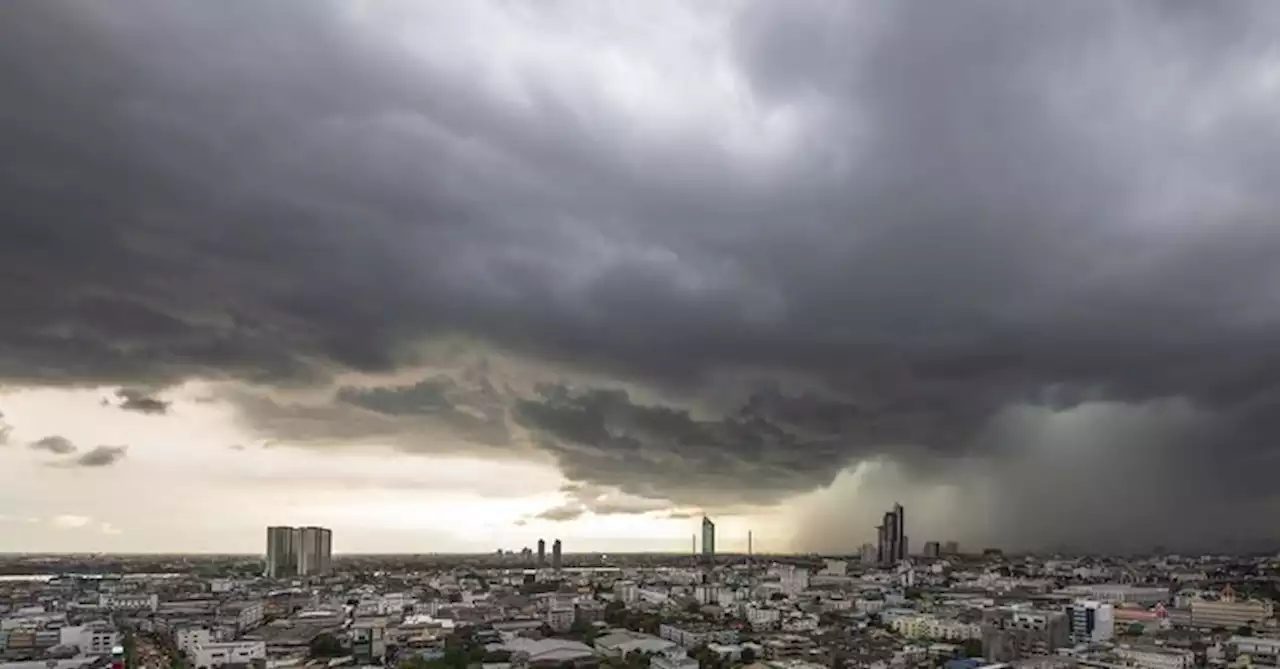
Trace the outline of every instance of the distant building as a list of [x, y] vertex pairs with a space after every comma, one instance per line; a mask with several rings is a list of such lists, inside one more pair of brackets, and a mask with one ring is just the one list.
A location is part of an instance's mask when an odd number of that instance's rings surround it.
[[1131, 666], [1141, 669], [1190, 669], [1195, 666], [1195, 654], [1188, 650], [1183, 650], [1161, 647], [1150, 647], [1138, 648], [1122, 647], [1115, 650], [1116, 655], [1124, 660]]
[[267, 527], [267, 554], [264, 575], [270, 578], [286, 578], [303, 576], [324, 575], [331, 573], [332, 533], [330, 529], [312, 526], [299, 528], [284, 526]]
[[209, 669], [226, 665], [246, 665], [256, 660], [265, 660], [266, 656], [265, 641], [233, 641], [231, 642], [212, 642], [197, 646], [192, 654], [192, 665], [200, 669]]
[[835, 560], [829, 559], [824, 561], [824, 568], [821, 575], [829, 575], [844, 576], [847, 572], [847, 562], [843, 560]]
[[959, 555], [960, 551], [958, 542], [954, 541], [946, 541], [942, 547], [942, 553], [945, 555]]
[[331, 572], [331, 530], [319, 527], [303, 527], [297, 529], [298, 557], [297, 574], [301, 576], [324, 575]]
[[864, 565], [877, 563], [878, 559], [877, 547], [870, 543], [864, 543], [860, 549], [860, 560]]
[[802, 567], [797, 567], [793, 565], [779, 566], [777, 571], [780, 579], [780, 583], [782, 591], [787, 594], [797, 594], [808, 589], [810, 582], [810, 575], [808, 570]]
[[111, 611], [157, 611], [159, 607], [159, 595], [153, 594], [118, 593], [120, 594], [99, 594], [99, 607]]
[[120, 643], [121, 638], [119, 633], [110, 625], [105, 622], [100, 622], [83, 625], [62, 627], [59, 631], [59, 645], [74, 646], [84, 655], [109, 655], [114, 646]]
[[546, 543], [544, 539], [539, 539], [537, 543], [537, 567], [543, 567], [546, 565]]
[[1231, 629], [1243, 626], [1256, 627], [1274, 615], [1274, 606], [1270, 600], [1237, 600], [1233, 588], [1227, 587], [1221, 594], [1221, 598], [1217, 600], [1196, 599], [1191, 602], [1191, 626], [1199, 628], [1225, 627]]
[[562, 545], [560, 540], [556, 539], [553, 543], [552, 548], [552, 569], [559, 571], [562, 567]]
[[1111, 604], [1137, 604], [1148, 606], [1169, 601], [1170, 595], [1168, 588], [1159, 586], [1138, 586], [1112, 583], [1108, 584], [1085, 584], [1068, 586], [1060, 590], [1060, 593], [1073, 595]]
[[908, 538], [905, 532], [905, 509], [899, 504], [895, 503], [892, 510], [884, 514], [882, 524], [876, 528], [878, 538], [877, 561], [885, 565], [896, 563], [906, 559], [908, 555]]
[[703, 516], [701, 525], [702, 543], [702, 558], [704, 562], [711, 563], [715, 561], [715, 525], [708, 517]]
[[935, 541], [929, 541], [924, 544], [923, 551], [924, 558], [938, 558], [941, 554], [941, 548], [939, 542]]
[[1070, 635], [1072, 643], [1098, 643], [1108, 641], [1114, 636], [1115, 619], [1113, 605], [1097, 601], [1082, 600], [1078, 601], [1067, 607], [1066, 611], [1070, 621]]
[[1033, 655], [1041, 656], [1053, 654], [1056, 650], [1067, 646], [1070, 641], [1070, 624], [1066, 613], [1061, 611], [1049, 611], [993, 609], [983, 611], [983, 619], [981, 627], [983, 656], [993, 662], [1009, 662]]
[[662, 651], [652, 657], [649, 663], [650, 669], [698, 669], [700, 663], [694, 658], [690, 657], [684, 649], [679, 647], [674, 647]]
[[269, 578], [285, 578], [297, 575], [297, 547], [295, 543], [296, 533], [294, 527], [280, 526], [267, 527], [267, 546], [266, 567], [263, 574]]

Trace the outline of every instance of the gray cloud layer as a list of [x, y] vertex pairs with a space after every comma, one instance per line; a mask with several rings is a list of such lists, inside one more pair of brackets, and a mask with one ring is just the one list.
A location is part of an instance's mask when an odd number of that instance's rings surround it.
[[97, 446], [77, 457], [72, 462], [75, 466], [89, 468], [107, 467], [115, 465], [127, 456], [128, 446]]
[[36, 450], [43, 450], [53, 454], [64, 455], [70, 454], [77, 451], [78, 447], [68, 439], [64, 437], [56, 435], [52, 435], [43, 438], [29, 444], [29, 448]]
[[[470, 339], [553, 370], [539, 390], [439, 374], [385, 389], [341, 386], [319, 405], [290, 401], [247, 387], [238, 396], [252, 426], [286, 440], [341, 441], [390, 436], [423, 451], [459, 443], [544, 453], [572, 478], [693, 505], [771, 502], [830, 483], [847, 463], [885, 457], [901, 462], [921, 491], [945, 483], [950, 465], [980, 462], [967, 486], [999, 486], [1003, 509], [972, 534], [1014, 541], [1077, 540], [1076, 514], [1016, 478], [1053, 475], [1060, 461], [1026, 454], [1032, 441], [1080, 451], [1078, 480], [1097, 482], [1099, 500], [1148, 499], [1109, 510], [1118, 523], [1152, 526], [1178, 516], [1185, 536], [1218, 537], [1204, 500], [1267, 510], [1274, 485], [1256, 464], [1274, 452], [1280, 379], [1277, 196], [1280, 144], [1274, 52], [1280, 9], [1268, 3], [759, 2], [691, 8], [654, 3], [660, 26], [540, 3], [519, 14], [495, 5], [384, 4], [365, 13], [320, 0], [279, 12], [253, 2], [9, 2], [0, 4], [0, 157], [1, 377], [11, 383], [152, 386], [198, 376], [290, 390], [326, 386], [335, 372], [391, 373], [422, 362], [421, 344], [448, 337]], [[1136, 449], [1161, 464], [1114, 477], [1101, 443]], [[1012, 432], [997, 419], [1021, 407], [1052, 407]], [[1152, 408], [1175, 397], [1192, 407], [1175, 417]], [[587, 372], [614, 382], [575, 385], [559, 377]], [[616, 42], [616, 70], [597, 55]]]

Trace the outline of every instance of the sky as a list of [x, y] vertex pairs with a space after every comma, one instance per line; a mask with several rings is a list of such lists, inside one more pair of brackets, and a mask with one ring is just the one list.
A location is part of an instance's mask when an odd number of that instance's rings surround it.
[[799, 551], [848, 552], [873, 539], [876, 518], [895, 501], [905, 505], [911, 546], [955, 539], [964, 549], [1237, 550], [1274, 546], [1280, 501], [1280, 138], [1280, 8], [1273, 3], [747, 0], [380, 2], [338, 1], [8, 0], [0, 10], [0, 551], [262, 552], [268, 524], [317, 524], [333, 528], [337, 553], [515, 550], [557, 537], [572, 551], [687, 551], [702, 513], [716, 519], [721, 550]]

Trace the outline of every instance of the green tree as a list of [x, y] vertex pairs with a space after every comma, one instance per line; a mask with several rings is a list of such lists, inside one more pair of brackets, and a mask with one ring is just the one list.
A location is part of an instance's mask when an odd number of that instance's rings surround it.
[[967, 639], [963, 645], [963, 651], [966, 658], [983, 657], [983, 652], [981, 640], [977, 639]]
[[617, 626], [625, 624], [626, 618], [626, 604], [620, 601], [610, 601], [605, 607], [604, 614], [605, 620], [608, 624]]
[[1145, 632], [1145, 627], [1143, 624], [1135, 622], [1130, 624], [1126, 629], [1125, 634], [1127, 636], [1142, 636]]
[[740, 656], [743, 663], [750, 664], [755, 662], [756, 658], [754, 649], [746, 646], [742, 651]]
[[1236, 635], [1241, 636], [1254, 636], [1254, 631], [1249, 625], [1244, 625], [1237, 628]]
[[340, 657], [346, 654], [346, 650], [340, 640], [332, 634], [328, 633], [322, 633], [313, 638], [309, 645], [309, 656], [312, 658], [329, 658]]

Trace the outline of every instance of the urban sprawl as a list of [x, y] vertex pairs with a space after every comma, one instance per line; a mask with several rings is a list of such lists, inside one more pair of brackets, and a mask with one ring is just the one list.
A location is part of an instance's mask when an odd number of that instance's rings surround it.
[[703, 518], [687, 555], [563, 553], [561, 540], [483, 555], [332, 555], [332, 531], [318, 527], [270, 527], [266, 534], [265, 556], [0, 556], [0, 669], [183, 669], [391, 667], [398, 669], [980, 669], [1163, 669], [1279, 667], [1280, 631], [1273, 611], [1280, 577], [1280, 557], [1154, 554], [1140, 557], [1002, 555], [998, 550], [963, 551], [956, 542], [938, 538], [911, 552], [905, 509], [895, 504], [875, 530], [876, 541], [845, 557], [717, 554], [714, 521]]

